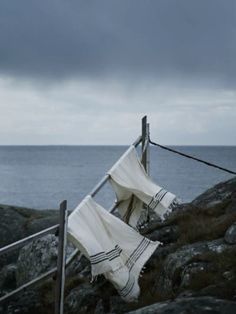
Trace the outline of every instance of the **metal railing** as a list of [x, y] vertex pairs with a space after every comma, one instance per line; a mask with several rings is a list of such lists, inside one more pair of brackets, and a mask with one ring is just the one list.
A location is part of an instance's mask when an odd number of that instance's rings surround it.
[[[0, 256], [6, 254], [23, 246], [30, 242], [48, 234], [58, 233], [58, 253], [57, 266], [35, 278], [3, 296], [0, 299], [0, 303], [5, 302], [10, 298], [20, 293], [26, 289], [37, 286], [44, 282], [48, 279], [54, 277], [56, 278], [55, 295], [55, 314], [63, 314], [64, 302], [65, 270], [78, 255], [80, 253], [79, 260], [82, 255], [79, 250], [75, 249], [73, 253], [66, 259], [66, 244], [67, 222], [67, 202], [63, 201], [60, 205], [60, 211], [59, 224], [55, 225], [17, 241], [4, 247], [0, 248]], [[117, 162], [123, 157], [132, 146], [137, 147], [142, 141], [142, 153], [141, 160], [147, 172], [149, 171], [149, 125], [147, 122], [147, 118], [145, 115], [142, 119], [142, 133], [128, 149], [119, 159]], [[93, 198], [109, 180], [109, 174], [106, 174], [92, 190], [90, 194]], [[115, 203], [109, 210], [109, 212], [113, 213], [119, 204]]]

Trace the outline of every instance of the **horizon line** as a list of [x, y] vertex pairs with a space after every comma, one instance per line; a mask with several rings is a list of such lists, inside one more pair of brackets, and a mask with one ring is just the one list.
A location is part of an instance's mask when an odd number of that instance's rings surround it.
[[[72, 147], [85, 146], [83, 147], [94, 146], [115, 146], [119, 147], [130, 146], [133, 144], [0, 144], [0, 147], [14, 147], [12, 146], [19, 147], [31, 147], [54, 147], [58, 146], [65, 147], [65, 146]], [[171, 146], [196, 146], [205, 147], [209, 146], [216, 147], [235, 147], [236, 145], [236, 144], [162, 144], [160, 145]], [[154, 145], [150, 144], [150, 148], [151, 147]]]

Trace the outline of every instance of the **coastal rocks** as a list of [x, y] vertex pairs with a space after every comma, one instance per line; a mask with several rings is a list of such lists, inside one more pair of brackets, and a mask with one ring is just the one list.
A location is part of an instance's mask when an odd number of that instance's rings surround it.
[[87, 284], [82, 284], [77, 288], [73, 289], [65, 299], [65, 313], [72, 314], [83, 313], [92, 312], [92, 309], [95, 309], [97, 303], [99, 299], [99, 295], [97, 294], [95, 289], [89, 283]]
[[17, 285], [19, 286], [33, 279], [39, 275], [43, 273], [56, 266], [57, 258], [57, 249], [58, 243], [57, 238], [53, 235], [49, 234], [42, 238], [38, 239], [23, 247], [20, 251], [17, 263]]
[[0, 296], [4, 294], [6, 292], [15, 288], [16, 286], [16, 265], [12, 264], [10, 264], [3, 267], [0, 272]]
[[164, 261], [162, 271], [155, 284], [154, 290], [159, 292], [164, 297], [167, 295], [173, 295], [173, 293], [177, 293], [181, 292], [183, 288], [188, 288], [194, 277], [200, 278], [201, 272], [205, 275], [209, 270], [210, 264], [201, 259], [198, 260], [198, 257], [208, 254], [220, 254], [227, 250], [232, 251], [236, 253], [236, 245], [233, 246], [225, 243], [223, 239], [216, 239], [218, 240], [199, 242], [189, 245], [184, 246], [179, 249], [173, 253], [169, 254]]
[[0, 205], [0, 212], [1, 216], [0, 227], [0, 247], [4, 246], [22, 238], [58, 223], [58, 211], [54, 210], [38, 210], [27, 208], [11, 206], [4, 205]]
[[129, 304], [125, 302], [118, 296], [111, 296], [110, 299], [110, 305], [109, 314], [128, 313]]
[[[58, 245], [58, 239], [55, 235], [49, 234], [41, 238], [35, 240], [23, 247], [20, 251], [17, 263], [17, 285], [19, 286], [26, 282], [30, 281], [39, 275], [51, 269], [56, 266], [57, 261]], [[73, 246], [67, 245], [67, 255], [71, 254], [73, 250]]]
[[42, 307], [41, 301], [40, 300], [39, 293], [37, 293], [33, 290], [28, 290], [23, 293], [20, 297], [11, 299], [11, 300], [8, 304], [7, 302], [4, 304], [0, 304], [0, 314], [33, 314], [31, 313], [38, 314], [46, 314], [46, 313]]
[[219, 205], [219, 204], [223, 203], [227, 204], [227, 207], [235, 207], [236, 210], [236, 178], [231, 179], [225, 182], [222, 182], [209, 189], [205, 192], [196, 198], [192, 203], [194, 206], [208, 208]]
[[207, 314], [211, 313], [218, 314], [234, 314], [236, 311], [236, 302], [225, 300], [218, 299], [211, 297], [201, 297], [193, 298], [181, 298], [171, 302], [164, 302], [156, 303], [152, 305], [130, 312], [128, 314], [156, 314], [154, 313], [163, 314], [177, 314], [181, 313], [185, 314]]
[[[54, 210], [36, 210], [27, 208], [11, 206], [4, 205], [0, 205], [0, 213], [1, 217], [0, 224], [0, 248], [8, 244], [12, 243], [29, 235], [37, 232], [41, 230], [49, 227], [58, 223], [58, 211]], [[0, 257], [0, 267], [1, 267], [9, 263], [15, 262], [17, 259], [19, 250], [7, 254]]]
[[209, 266], [210, 265], [206, 262], [193, 262], [191, 263], [185, 267], [183, 268], [185, 269], [181, 272], [180, 283], [180, 288], [185, 289], [183, 288], [188, 288], [193, 280], [202, 273], [204, 273], [208, 270]]
[[224, 238], [227, 243], [232, 244], [236, 244], [236, 223], [235, 223], [229, 227], [226, 232]]
[[176, 242], [179, 236], [179, 230], [178, 226], [168, 226], [161, 228], [152, 232], [151, 234], [147, 234], [146, 236], [153, 241], [159, 241], [163, 243], [163, 244], [167, 244], [171, 243]]
[[[75, 259], [66, 270], [65, 295], [65, 314], [82, 313], [110, 314], [115, 313], [153, 313], [169, 314], [186, 313], [234, 313], [236, 296], [236, 244], [235, 240], [236, 210], [236, 178], [217, 185], [204, 193], [191, 203], [179, 205], [163, 222], [153, 215], [149, 222], [139, 231], [150, 239], [162, 242], [145, 265], [145, 270], [139, 280], [141, 294], [137, 303], [125, 303], [118, 295], [114, 287], [102, 276], [98, 276], [97, 280], [91, 283], [91, 267], [89, 261], [84, 257]], [[32, 242], [20, 250], [19, 257], [16, 265], [12, 264], [4, 267], [0, 273], [0, 289], [3, 294], [49, 270], [56, 266], [57, 254], [57, 237], [53, 235], [48, 235]], [[5, 308], [0, 309], [1, 314], [19, 313], [50, 314], [54, 311], [54, 281], [50, 279], [35, 288], [27, 290], [5, 304]], [[4, 210], [5, 215], [2, 232], [6, 242], [11, 233], [13, 234], [8, 243], [23, 237], [33, 232], [40, 230], [57, 221], [54, 215], [48, 214], [44, 216], [38, 211], [9, 207], [9, 212]], [[15, 235], [11, 225], [11, 219], [13, 219], [13, 226], [16, 230]], [[69, 246], [68, 255], [74, 248]], [[19, 225], [16, 224], [19, 217]], [[10, 217], [14, 213], [14, 217]]]

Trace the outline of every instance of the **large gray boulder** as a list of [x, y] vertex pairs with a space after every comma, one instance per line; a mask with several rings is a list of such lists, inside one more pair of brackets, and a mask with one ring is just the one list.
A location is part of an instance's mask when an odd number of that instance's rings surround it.
[[164, 296], [171, 295], [177, 291], [181, 291], [181, 288], [188, 288], [190, 282], [192, 277], [198, 276], [203, 272], [205, 273], [209, 271], [210, 263], [202, 261], [197, 259], [198, 256], [209, 254], [221, 254], [228, 250], [236, 254], [236, 245], [232, 245], [228, 244], [222, 239], [218, 239], [216, 240], [199, 242], [184, 246], [174, 252], [169, 254], [164, 261], [161, 274], [157, 279], [155, 285], [155, 291], [159, 291], [160, 294]]
[[[42, 230], [58, 223], [58, 211], [54, 210], [38, 210], [27, 208], [12, 206], [0, 205], [0, 217], [1, 215], [0, 224], [0, 248], [14, 242], [27, 236]], [[0, 268], [10, 262], [15, 262], [17, 258], [19, 250], [16, 250], [0, 257]]]
[[222, 182], [209, 189], [205, 192], [198, 196], [192, 203], [195, 206], [199, 207], [208, 208], [219, 205], [223, 203], [223, 204], [227, 205], [229, 211], [230, 210], [236, 209], [236, 178], [232, 179], [225, 182]]
[[182, 298], [171, 301], [156, 303], [152, 305], [127, 313], [132, 314], [214, 314], [232, 314], [236, 313], [236, 302], [225, 300], [218, 299], [211, 297], [203, 297], [193, 298]]
[[93, 308], [94, 310], [99, 299], [99, 296], [96, 290], [95, 288], [94, 290], [93, 285], [85, 283], [87, 284], [82, 284], [78, 287], [72, 290], [69, 294], [65, 299], [65, 313], [72, 314], [92, 312]]
[[[17, 270], [16, 274], [17, 284], [19, 286], [31, 280], [55, 267], [57, 263], [58, 245], [58, 239], [55, 235], [49, 234], [41, 238], [35, 240], [23, 247], [20, 251], [17, 263]], [[73, 252], [73, 246], [68, 244], [67, 249], [67, 256]]]

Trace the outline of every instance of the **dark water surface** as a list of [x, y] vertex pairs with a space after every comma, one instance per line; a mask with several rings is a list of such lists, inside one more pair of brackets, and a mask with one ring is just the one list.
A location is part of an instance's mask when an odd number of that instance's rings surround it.
[[[60, 201], [64, 199], [68, 200], [69, 208], [73, 209], [83, 197], [91, 191], [93, 187], [120, 156], [126, 150], [127, 146], [0, 146], [0, 203], [37, 208], [57, 208]], [[163, 150], [151, 147], [151, 177], [160, 185], [179, 196], [184, 202], [189, 201], [211, 186], [223, 180], [231, 178], [233, 176], [219, 170], [212, 168]], [[210, 146], [179, 146], [175, 148], [181, 151], [209, 161], [230, 169], [236, 171], [236, 147], [220, 146], [222, 147]], [[100, 192], [97, 198], [103, 205], [110, 207], [114, 196], [109, 186]]]

